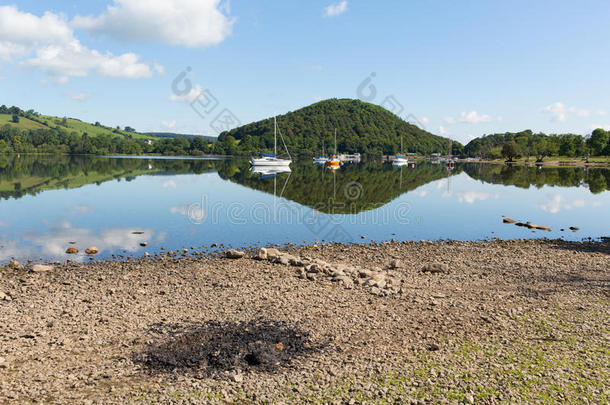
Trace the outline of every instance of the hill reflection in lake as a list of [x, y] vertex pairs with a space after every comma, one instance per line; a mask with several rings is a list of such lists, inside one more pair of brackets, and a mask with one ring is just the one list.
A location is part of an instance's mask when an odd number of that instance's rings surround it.
[[[174, 159], [26, 156], [0, 156], [0, 261], [5, 262], [10, 258], [81, 259], [85, 257], [63, 254], [72, 241], [82, 251], [90, 245], [96, 245], [102, 258], [115, 254], [138, 254], [159, 252], [162, 247], [175, 250], [217, 243], [238, 246], [325, 240], [352, 242], [389, 240], [452, 239], [473, 240], [489, 238], [560, 237], [571, 239], [606, 236], [610, 220], [606, 214], [610, 201], [610, 171], [606, 169], [509, 167], [485, 164], [460, 164], [450, 173], [443, 165], [419, 162], [413, 167], [398, 168], [372, 161], [346, 165], [335, 172], [305, 162], [292, 165], [291, 173], [266, 176], [251, 173], [248, 162], [242, 159]], [[502, 223], [502, 215], [551, 227], [551, 232], [529, 230]], [[560, 231], [578, 225], [579, 232]], [[145, 234], [132, 234], [137, 230]]]

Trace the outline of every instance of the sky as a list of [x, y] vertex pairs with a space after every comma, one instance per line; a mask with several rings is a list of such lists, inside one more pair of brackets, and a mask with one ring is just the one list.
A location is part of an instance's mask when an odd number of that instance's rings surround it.
[[139, 130], [215, 135], [222, 130], [300, 108], [326, 98], [357, 98], [383, 106], [407, 120], [435, 134], [465, 142], [485, 134], [530, 129], [536, 132], [589, 134], [596, 127], [610, 128], [610, 23], [610, 1], [549, 1], [400, 1], [326, 0], [293, 1], [249, 0], [90, 0], [85, 2], [24, 0], [0, 3], [0, 104], [13, 105], [51, 115], [72, 117], [113, 126], [131, 126]]

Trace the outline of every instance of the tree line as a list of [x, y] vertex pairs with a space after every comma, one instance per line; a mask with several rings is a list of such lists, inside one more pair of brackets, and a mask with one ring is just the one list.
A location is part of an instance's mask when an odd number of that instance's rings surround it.
[[610, 156], [610, 134], [603, 129], [595, 129], [589, 137], [575, 134], [554, 134], [534, 133], [530, 130], [513, 133], [493, 134], [473, 139], [463, 148], [463, 155], [470, 157], [481, 157], [485, 159], [492, 159], [505, 158], [511, 161], [516, 158], [524, 157], [529, 158], [534, 158], [538, 161], [542, 161], [545, 157], [556, 156], [574, 157], [597, 156]]

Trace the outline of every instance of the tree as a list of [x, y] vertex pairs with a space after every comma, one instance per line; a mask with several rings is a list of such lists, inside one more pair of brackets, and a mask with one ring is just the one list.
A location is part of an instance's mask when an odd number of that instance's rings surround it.
[[14, 123], [19, 123], [19, 116], [17, 114], [13, 114], [12, 116], [12, 120], [10, 120]]
[[511, 141], [504, 143], [501, 153], [503, 157], [507, 158], [509, 162], [513, 162], [513, 158], [520, 156], [519, 155], [518, 147], [515, 141], [511, 140]]
[[129, 126], [127, 126], [123, 129], [127, 132], [135, 132], [137, 131], [133, 128]]
[[587, 141], [587, 146], [589, 147], [591, 155], [601, 155], [604, 153], [610, 139], [610, 134], [604, 130], [600, 128], [595, 129]]

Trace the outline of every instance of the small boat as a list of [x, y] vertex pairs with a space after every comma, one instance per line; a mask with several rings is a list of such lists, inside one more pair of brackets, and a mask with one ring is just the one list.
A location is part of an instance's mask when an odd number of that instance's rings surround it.
[[266, 166], [259, 165], [251, 167], [251, 173], [255, 174], [259, 174], [263, 177], [268, 177], [283, 173], [290, 173], [291, 171], [290, 167], [286, 166]]
[[396, 155], [392, 162], [393, 165], [399, 167], [403, 166], [408, 164], [408, 159], [404, 156], [402, 155], [403, 151], [403, 139], [401, 134], [401, 155]]
[[323, 143], [323, 147], [322, 154], [317, 157], [315, 157], [313, 158], [313, 162], [319, 165], [321, 165], [325, 164], [328, 160], [329, 159], [325, 156], [324, 145], [324, 140]]
[[337, 157], [337, 149], [336, 132], [336, 128], [335, 130], [335, 154], [329, 159], [325, 162], [325, 167], [329, 168], [333, 170], [339, 169], [342, 164], [341, 160]]
[[250, 162], [252, 166], [288, 166], [291, 164], [292, 160], [282, 136], [280, 131], [280, 137], [284, 146], [286, 152], [288, 156], [288, 159], [282, 159], [277, 156], [277, 133], [278, 131], [276, 117], [274, 117], [274, 154], [260, 153], [260, 157], [258, 158], [251, 157]]

